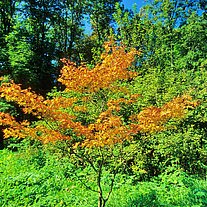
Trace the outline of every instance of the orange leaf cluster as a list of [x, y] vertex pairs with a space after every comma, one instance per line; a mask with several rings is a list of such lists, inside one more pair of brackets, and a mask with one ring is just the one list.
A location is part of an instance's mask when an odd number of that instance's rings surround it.
[[18, 84], [16, 84], [12, 81], [7, 83], [2, 83], [1, 87], [0, 88], [0, 97], [10, 102], [15, 102], [20, 106], [22, 107], [24, 113], [28, 114], [39, 115], [45, 117], [49, 116], [50, 117], [52, 112], [56, 110], [58, 110], [62, 108], [67, 108], [72, 106], [75, 101], [76, 103], [77, 99], [75, 98], [56, 97], [50, 100], [46, 100], [41, 96], [31, 91], [31, 89], [21, 89], [21, 86]]
[[[81, 125], [81, 123], [75, 122], [72, 120], [76, 118], [66, 112], [62, 111], [63, 108], [67, 108], [72, 106], [77, 100], [76, 98], [57, 97], [50, 100], [45, 100], [43, 97], [36, 94], [29, 89], [21, 89], [20, 85], [16, 84], [13, 82], [8, 83], [3, 83], [0, 88], [1, 97], [8, 101], [12, 102], [16, 102], [18, 105], [22, 107], [23, 112], [28, 114], [32, 114], [36, 116], [40, 119], [46, 119], [49, 121], [55, 122], [59, 127], [59, 129], [64, 130], [69, 129], [73, 129], [80, 134], [84, 134], [86, 130], [84, 126]], [[9, 127], [15, 126], [15, 130], [10, 130], [10, 132], [6, 131], [7, 137], [12, 136], [17, 136], [17, 129], [22, 130], [22, 126], [16, 122], [14, 118], [7, 114], [6, 115], [2, 115], [2, 119], [0, 120], [0, 124], [5, 125], [7, 122]], [[21, 138], [24, 136], [19, 134], [18, 137]], [[44, 139], [48, 139], [47, 135]], [[34, 129], [30, 128], [31, 132]], [[25, 128], [24, 131], [28, 131]]]
[[[38, 111], [41, 111], [40, 106], [44, 100], [45, 99], [41, 96], [39, 96], [31, 91], [30, 89], [26, 89], [22, 90], [20, 85], [16, 84], [12, 81], [7, 83], [2, 83], [1, 87], [0, 88], [0, 96], [1, 98], [5, 98], [7, 101], [14, 102], [18, 103], [20, 106], [23, 106], [23, 111], [26, 113], [31, 113], [35, 115], [38, 115]], [[41, 110], [45, 110], [47, 109], [43, 109]]]
[[3, 126], [4, 138], [8, 138], [12, 136], [20, 138], [24, 138], [26, 136], [22, 135], [25, 134], [21, 132], [25, 131], [23, 130], [29, 126], [29, 122], [25, 121], [24, 121], [20, 123], [16, 121], [14, 117], [13, 117], [9, 114], [8, 113], [0, 112], [0, 126]]
[[58, 81], [65, 85], [67, 91], [73, 90], [83, 92], [85, 91], [90, 92], [96, 92], [102, 88], [106, 88], [116, 81], [126, 79], [132, 78], [137, 76], [137, 73], [128, 71], [127, 68], [131, 65], [134, 60], [134, 56], [139, 53], [134, 49], [132, 49], [128, 52], [126, 52], [126, 48], [123, 46], [110, 46], [113, 44], [109, 41], [105, 46], [106, 52], [102, 56], [102, 63], [97, 65], [91, 70], [84, 66], [77, 67], [74, 63], [68, 60], [64, 59], [62, 60], [65, 64], [61, 71], [61, 75]]
[[0, 112], [0, 126], [5, 126], [16, 125], [17, 123], [14, 118], [15, 117], [13, 117], [9, 114], [8, 113]]
[[108, 145], [114, 145], [114, 144], [123, 142], [125, 140], [129, 140], [131, 137], [129, 133], [129, 128], [128, 130], [127, 126], [124, 126], [121, 120], [121, 117], [111, 115], [111, 116], [105, 119], [104, 119], [101, 123], [99, 118], [96, 123], [92, 124], [91, 123], [88, 127], [90, 130], [90, 132], [86, 137], [82, 143], [80, 143], [81, 146], [92, 147], [102, 147]]
[[69, 140], [70, 138], [69, 136], [65, 136], [58, 131], [59, 130], [49, 129], [46, 127], [39, 125], [35, 127], [29, 127], [29, 125], [24, 125], [24, 123], [20, 123], [16, 126], [12, 125], [8, 128], [6, 128], [3, 130], [4, 134], [4, 138], [8, 138], [12, 137], [23, 138], [30, 137], [34, 139], [38, 139], [38, 140], [42, 141], [42, 143], [54, 142], [60, 140]]
[[150, 133], [164, 130], [165, 128], [164, 124], [165, 124], [171, 119], [179, 119], [184, 118], [184, 117], [186, 113], [186, 109], [190, 107], [195, 107], [197, 104], [197, 102], [192, 101], [190, 96], [180, 96], [182, 97], [177, 97], [175, 98], [171, 101], [165, 104], [161, 107], [157, 107], [151, 106], [144, 109], [138, 114], [137, 115], [133, 115], [129, 118], [134, 122], [136, 122], [139, 124], [132, 124], [131, 126], [135, 131], [136, 133], [136, 129], [143, 132], [150, 132]]
[[123, 142], [124, 140], [128, 140], [132, 138], [131, 134], [131, 130], [128, 126], [124, 125], [123, 121], [121, 120], [121, 116], [115, 115], [113, 113], [114, 111], [118, 112], [121, 108], [121, 103], [130, 104], [134, 103], [139, 96], [138, 94], [133, 94], [129, 100], [122, 98], [115, 100], [109, 100], [107, 104], [108, 108], [107, 110], [101, 113], [95, 123], [89, 125], [88, 128], [90, 132], [91, 133], [87, 134], [86, 138], [81, 145], [81, 146], [94, 147], [98, 147], [98, 146], [102, 147], [106, 145], [114, 145], [114, 144]]

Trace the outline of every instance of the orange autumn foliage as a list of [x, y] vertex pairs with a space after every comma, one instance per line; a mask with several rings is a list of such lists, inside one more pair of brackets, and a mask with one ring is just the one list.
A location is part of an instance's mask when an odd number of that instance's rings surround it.
[[78, 67], [76, 67], [75, 63], [65, 59], [61, 59], [65, 65], [62, 69], [60, 78], [57, 80], [66, 86], [66, 91], [73, 90], [83, 92], [85, 91], [90, 92], [96, 92], [102, 88], [106, 88], [116, 81], [119, 80], [132, 78], [137, 76], [137, 73], [126, 70], [131, 65], [134, 60], [134, 56], [140, 53], [133, 49], [128, 52], [124, 51], [127, 49], [123, 46], [114, 46], [113, 40], [105, 44], [105, 52], [101, 55], [102, 60], [101, 64], [97, 64], [91, 71], [85, 66], [82, 65]]
[[[84, 105], [80, 106], [74, 105], [80, 100], [76, 97], [68, 98], [60, 96], [51, 99], [47, 99], [31, 91], [31, 89], [21, 89], [21, 86], [12, 82], [2, 83], [0, 89], [0, 97], [8, 101], [17, 103], [22, 109], [24, 113], [33, 115], [44, 122], [44, 124], [38, 122], [34, 127], [26, 120], [22, 122], [17, 122], [14, 117], [6, 113], [0, 113], [0, 125], [4, 126], [4, 134], [5, 138], [14, 137], [22, 138], [29, 137], [38, 139], [45, 143], [60, 140], [70, 140], [74, 147], [102, 147], [106, 145], [113, 145], [124, 141], [133, 139], [134, 134], [141, 132], [147, 132], [151, 133], [165, 129], [165, 124], [171, 119], [179, 119], [183, 118], [188, 107], [193, 107], [197, 105], [187, 96], [178, 97], [167, 103], [160, 108], [152, 106], [144, 109], [139, 113], [131, 116], [128, 124], [124, 123], [121, 116], [118, 114], [123, 104], [130, 105], [137, 102], [138, 94], [132, 94], [128, 99], [122, 98], [109, 100], [105, 104], [107, 109], [100, 113], [95, 122], [85, 125], [79, 121], [76, 121], [77, 116], [68, 113], [66, 109], [70, 108], [77, 112], [85, 113], [88, 109]], [[114, 46], [114, 42], [110, 42], [105, 45], [106, 52], [102, 56], [102, 63], [97, 65], [94, 69], [90, 70], [84, 66], [76, 67], [74, 63], [64, 60], [66, 65], [63, 67], [59, 80], [66, 88], [64, 92], [72, 91], [85, 92], [89, 95], [81, 98], [81, 101], [88, 103], [90, 100], [90, 95], [98, 91], [105, 88], [110, 88], [113, 83], [119, 80], [128, 79], [137, 76], [137, 72], [131, 72], [127, 70], [134, 60], [134, 56], [140, 53], [133, 49], [127, 53], [124, 46]], [[67, 135], [67, 130], [72, 130], [75, 135], [82, 138], [75, 142], [72, 136]]]
[[89, 125], [88, 128], [90, 129], [90, 133], [82, 143], [77, 143], [83, 146], [92, 147], [96, 146], [97, 147], [99, 146], [112, 145], [123, 142], [125, 140], [129, 140], [132, 138], [131, 134], [131, 130], [129, 126], [125, 125], [124, 124], [121, 118], [123, 117], [116, 115], [113, 114], [113, 112], [118, 112], [121, 108], [120, 104], [123, 103], [127, 104], [131, 104], [134, 103], [139, 95], [132, 95], [130, 100], [129, 98], [129, 100], [122, 98], [115, 100], [109, 100], [107, 104], [108, 108], [107, 110], [101, 113], [100, 114], [95, 123]]
[[157, 107], [151, 106], [144, 109], [138, 114], [132, 115], [130, 118], [132, 121], [138, 123], [136, 124], [132, 124], [132, 128], [137, 129], [142, 132], [149, 132], [149, 133], [161, 131], [166, 129], [165, 124], [171, 119], [183, 119], [186, 113], [186, 109], [190, 107], [194, 107], [198, 106], [196, 101], [192, 101], [192, 97], [185, 95], [183, 96], [174, 98], [173, 100], [165, 104], [161, 107]]

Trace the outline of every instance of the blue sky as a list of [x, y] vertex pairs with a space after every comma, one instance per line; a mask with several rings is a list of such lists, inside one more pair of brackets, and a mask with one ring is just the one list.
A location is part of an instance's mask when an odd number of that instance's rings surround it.
[[137, 9], [139, 9], [145, 4], [145, 0], [123, 0], [123, 5], [124, 3], [125, 8], [130, 9], [132, 9], [134, 4], [138, 5], [137, 6]]
[[[128, 9], [133, 9], [133, 5], [136, 4], [138, 11], [146, 2], [146, 0], [122, 0], [122, 4], [124, 4], [125, 8]], [[85, 22], [85, 29], [86, 29], [85, 33], [87, 34], [91, 34], [92, 31], [91, 30], [90, 23], [87, 22], [87, 19]]]

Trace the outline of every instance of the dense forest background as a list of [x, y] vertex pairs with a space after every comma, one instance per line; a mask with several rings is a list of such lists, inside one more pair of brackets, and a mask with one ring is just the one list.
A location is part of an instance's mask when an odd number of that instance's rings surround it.
[[[0, 206], [72, 206], [100, 206], [126, 207], [145, 206], [183, 206], [207, 207], [207, 184], [206, 180], [207, 160], [207, 23], [207, 0], [150, 0], [139, 10], [134, 6], [133, 10], [125, 9], [121, 0], [0, 0], [0, 74], [1, 78], [0, 97], [0, 174]], [[132, 118], [133, 113], [138, 113], [138, 117], [142, 117], [147, 124], [129, 140], [110, 145], [74, 148], [74, 143], [84, 143], [85, 139], [77, 135], [81, 130], [106, 123], [110, 125], [111, 134], [104, 135], [116, 137], [115, 129], [120, 129], [120, 139], [125, 136], [123, 126], [126, 132], [132, 125]], [[73, 137], [71, 143], [60, 139], [58, 143], [44, 145], [36, 139], [30, 139], [34, 130], [34, 135], [50, 140], [55, 136]], [[109, 69], [126, 67], [138, 76], [131, 78], [124, 69], [120, 75]], [[22, 132], [26, 127], [32, 133], [23, 139], [13, 132], [17, 129]], [[85, 86], [81, 81], [87, 83], [90, 74], [98, 84], [92, 83]], [[106, 41], [110, 41], [114, 43], [105, 55]], [[171, 114], [171, 118], [163, 119], [162, 113]], [[109, 118], [118, 118], [113, 120], [101, 117], [107, 111]], [[184, 117], [181, 112], [185, 104], [188, 104]], [[89, 132], [94, 135], [98, 134], [99, 130], [95, 128]], [[72, 122], [66, 127], [65, 116]], [[134, 59], [129, 56], [135, 48]], [[42, 100], [43, 106], [35, 100]], [[120, 109], [113, 112], [115, 106]], [[76, 116], [75, 121], [69, 117]], [[40, 130], [44, 129], [47, 136]], [[64, 67], [68, 73], [64, 74]]]
[[120, 0], [98, 0], [91, 1], [85, 0], [81, 1], [77, 0], [67, 1], [49, 1], [45, 0], [39, 1], [33, 1], [4, 0], [0, 2], [0, 43], [1, 47], [0, 56], [1, 75], [9, 75], [15, 82], [23, 84], [24, 87], [30, 86], [41, 93], [48, 92], [56, 84], [60, 69], [62, 66], [60, 58], [69, 58], [78, 64], [82, 62], [89, 64], [97, 63], [97, 58], [102, 49], [103, 42], [107, 40], [110, 35], [114, 35], [117, 40], [122, 42], [129, 47], [135, 47], [142, 51], [142, 57], [137, 63], [137, 71], [141, 72], [145, 72], [151, 68], [160, 68], [161, 74], [166, 67], [170, 71], [192, 70], [201, 65], [205, 66], [206, 45], [205, 47], [206, 35], [205, 29], [206, 25], [206, 0], [190, 1], [154, 1], [148, 4], [139, 11], [129, 11], [122, 6], [119, 6]]

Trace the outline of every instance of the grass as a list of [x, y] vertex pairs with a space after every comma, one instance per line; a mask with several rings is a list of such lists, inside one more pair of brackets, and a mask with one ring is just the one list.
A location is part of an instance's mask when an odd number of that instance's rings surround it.
[[[5, 149], [0, 151], [0, 206], [5, 207], [22, 207], [26, 206], [39, 207], [60, 207], [64, 206], [71, 207], [92, 207], [97, 206], [97, 194], [85, 188], [78, 180], [71, 171], [70, 161], [66, 158], [59, 159], [60, 155], [50, 153], [46, 150], [35, 148], [30, 149], [24, 149], [24, 151], [15, 152]], [[107, 205], [107, 207], [156, 207], [160, 206], [173, 207], [203, 207], [207, 206], [207, 180], [186, 175], [184, 172], [177, 170], [172, 172], [167, 172], [147, 182], [136, 182], [129, 176], [118, 175], [115, 187]]]

